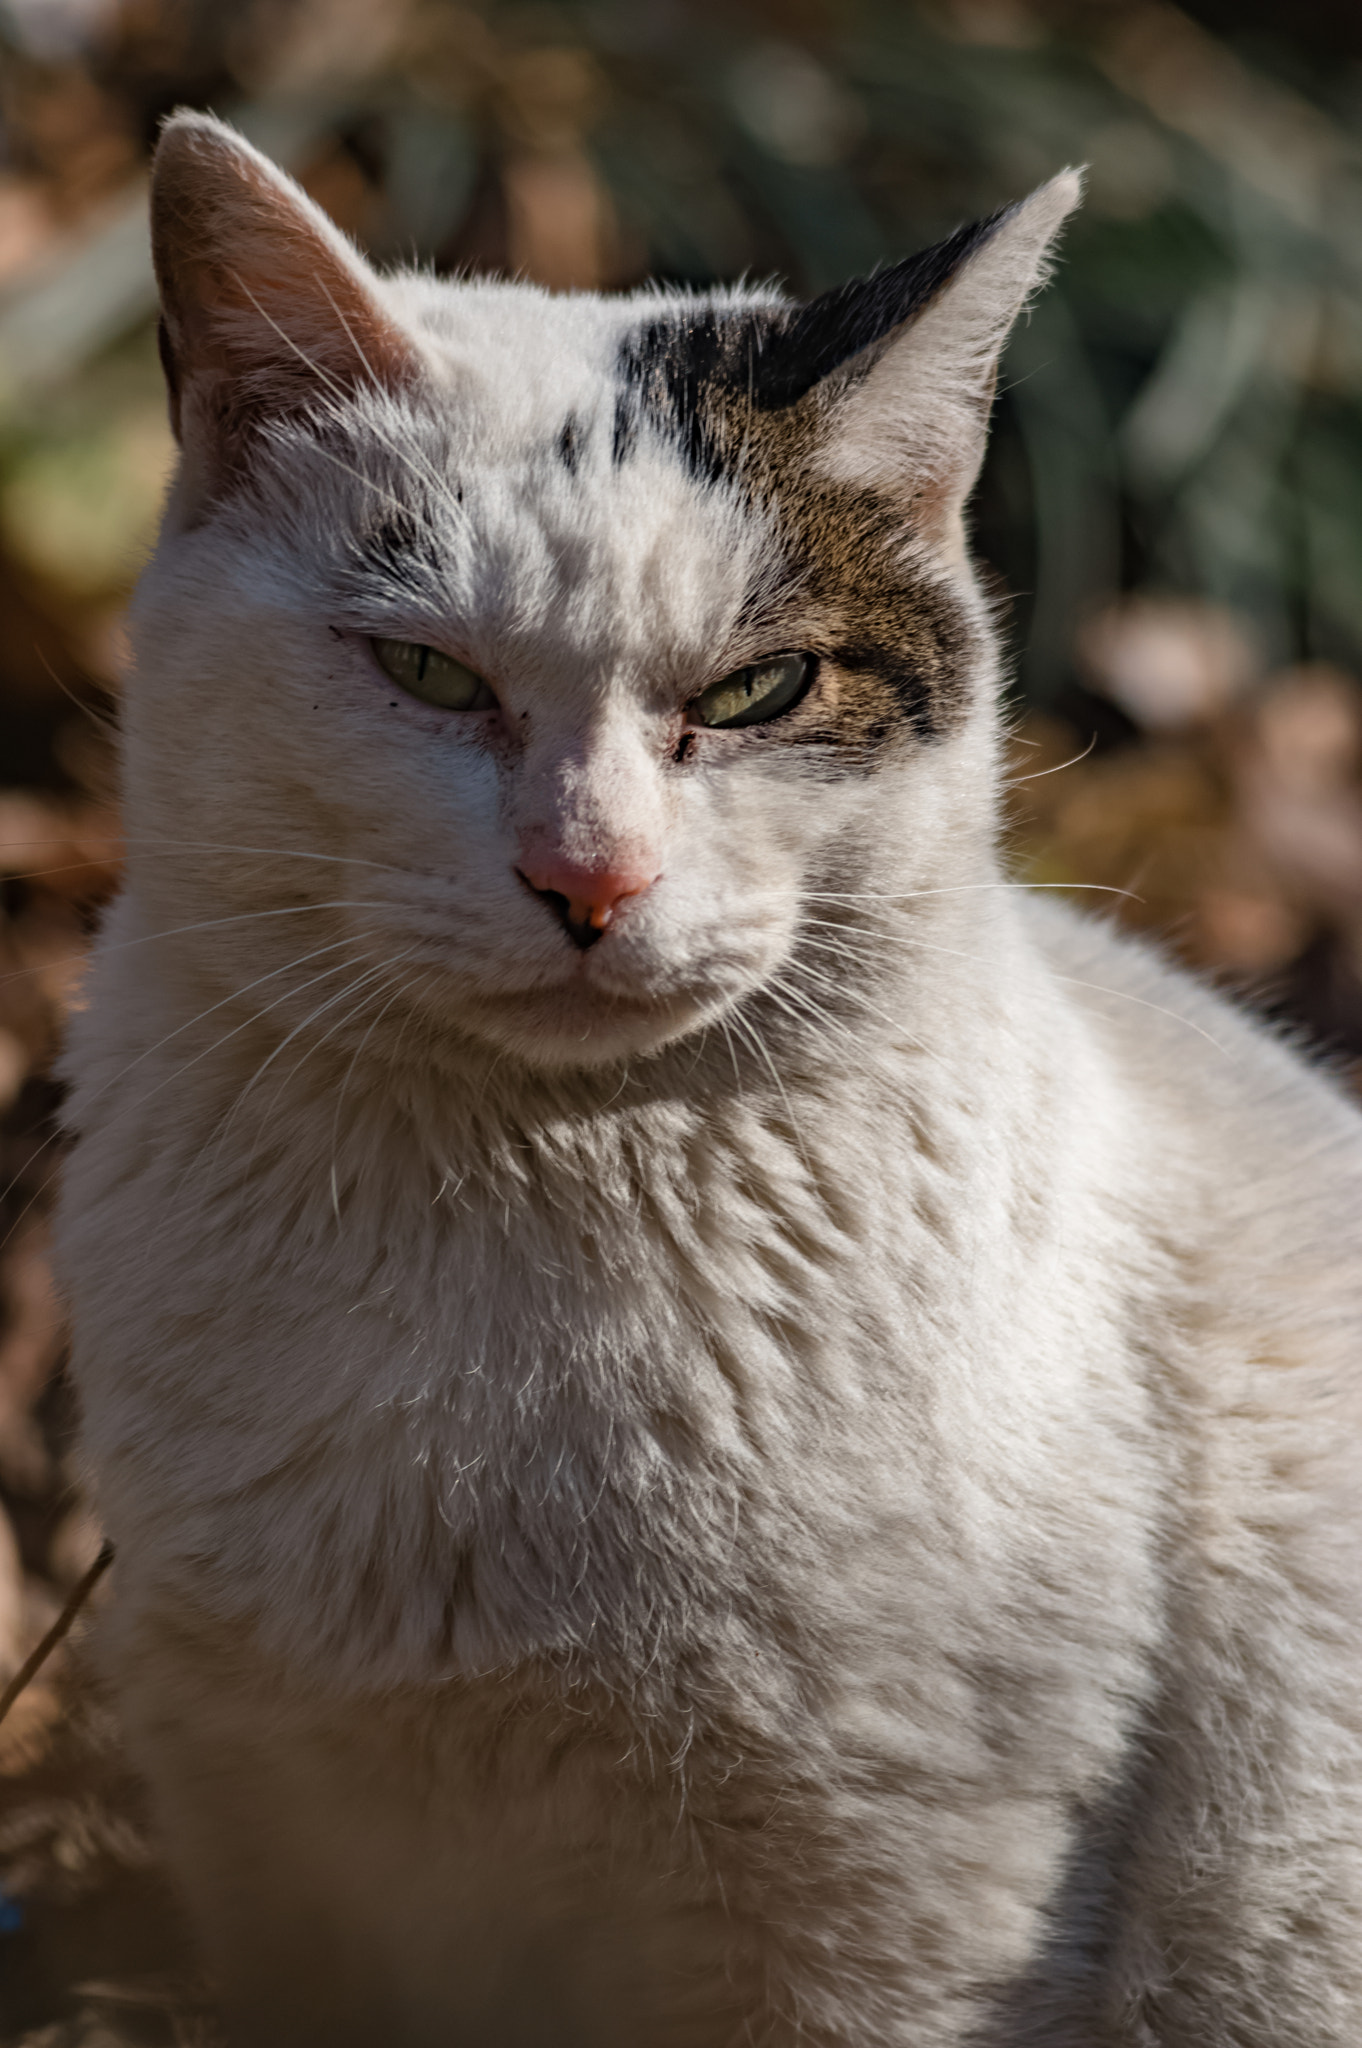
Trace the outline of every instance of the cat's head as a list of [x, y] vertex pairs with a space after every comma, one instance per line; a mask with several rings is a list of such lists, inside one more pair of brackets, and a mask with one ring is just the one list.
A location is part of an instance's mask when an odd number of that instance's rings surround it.
[[989, 862], [994, 799], [994, 663], [988, 617], [966, 560], [962, 510], [980, 461], [999, 351], [1079, 187], [1066, 172], [1021, 204], [875, 276], [800, 307], [767, 290], [556, 297], [530, 286], [377, 276], [295, 186], [232, 132], [204, 116], [179, 116], [166, 127], [155, 169], [152, 228], [163, 299], [163, 351], [182, 460], [158, 553], [138, 598], [126, 757], [134, 883], [158, 924], [212, 918], [215, 968], [237, 986], [268, 973], [286, 1018], [316, 1002], [320, 1028], [339, 1029], [337, 990], [354, 986], [354, 1030], [411, 1013], [546, 1067], [645, 1053], [770, 996], [797, 1025], [854, 975], [837, 957], [836, 931], [872, 915], [854, 907], [967, 881]]

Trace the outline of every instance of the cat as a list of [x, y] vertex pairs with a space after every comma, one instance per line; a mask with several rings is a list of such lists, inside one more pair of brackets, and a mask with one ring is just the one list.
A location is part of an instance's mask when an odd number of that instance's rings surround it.
[[965, 535], [1000, 350], [1080, 192], [1076, 174], [878, 274], [801, 305], [768, 288], [555, 297], [525, 284], [377, 275], [289, 179], [213, 118], [178, 115], [160, 139], [151, 208], [178, 473], [135, 608], [123, 744], [129, 864], [69, 1037], [71, 1151], [58, 1229], [88, 1458], [119, 1565], [102, 1650], [235, 2043], [404, 2048], [1355, 2048], [1362, 2035], [1362, 1643], [1359, 1608], [1362, 1125], [1340, 1086], [1271, 1033], [1107, 925], [1009, 882], [998, 851], [1000, 654]]

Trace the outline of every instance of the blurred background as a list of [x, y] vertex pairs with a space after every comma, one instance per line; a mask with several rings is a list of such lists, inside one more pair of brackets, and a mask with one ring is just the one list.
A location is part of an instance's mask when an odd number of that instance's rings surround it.
[[[804, 0], [584, 0], [582, 5], [452, 5], [443, 0], [0, 0], [0, 1684], [95, 1554], [98, 1533], [80, 1499], [44, 1234], [54, 1147], [52, 1059], [92, 925], [118, 878], [114, 769], [123, 605], [152, 538], [172, 452], [157, 369], [145, 209], [147, 160], [161, 117], [180, 104], [215, 108], [277, 159], [378, 261], [523, 275], [563, 289], [778, 275], [804, 295], [914, 249], [1077, 161], [1091, 165], [1090, 195], [1052, 286], [1011, 344], [974, 523], [1011, 650], [1015, 719], [1014, 853], [1028, 880], [1127, 891], [1101, 900], [1352, 1067], [1362, 1056], [1362, 14], [1355, 0]], [[104, 1708], [63, 1656], [0, 1728], [0, 2041], [41, 2045], [201, 2041], [205, 2023], [186, 1984], [178, 1932]]]

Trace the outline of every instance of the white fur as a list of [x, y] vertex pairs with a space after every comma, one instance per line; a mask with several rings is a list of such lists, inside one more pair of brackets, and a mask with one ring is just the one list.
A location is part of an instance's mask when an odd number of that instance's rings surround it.
[[821, 464], [829, 475], [854, 483], [910, 492], [919, 502], [941, 496], [949, 519], [957, 519], [982, 460], [999, 353], [1018, 314], [1048, 275], [1047, 251], [1082, 194], [1081, 174], [1067, 169], [1009, 213], [1002, 228], [987, 240], [949, 290], [930, 301], [891, 348], [879, 355], [842, 407], [838, 433]]
[[[680, 770], [667, 737], [697, 689], [756, 654], [742, 599], [774, 564], [775, 530], [725, 485], [699, 487], [658, 435], [617, 468], [607, 454], [615, 345], [640, 305], [412, 279], [364, 287], [424, 365], [417, 386], [334, 396], [328, 433], [285, 420], [234, 508], [175, 514], [139, 597], [125, 755], [130, 864], [69, 1049], [76, 1143], [59, 1232], [90, 1457], [120, 1561], [108, 1656], [240, 2042], [733, 2045], [1352, 2048], [1361, 2031], [1356, 1214], [1362, 1132], [1343, 1096], [1255, 1026], [1126, 942], [1008, 886], [993, 847], [997, 757], [989, 655], [961, 729], [846, 776], [712, 732]], [[663, 875], [598, 946], [578, 954], [514, 873], [518, 848], [542, 834], [584, 855], [647, 846]], [[494, 743], [389, 685], [367, 648], [373, 633], [438, 644], [494, 681], [512, 740]], [[390, 505], [423, 504], [437, 540], [402, 600], [360, 576], [353, 541]], [[576, 475], [547, 453], [569, 409], [585, 423]], [[1036, 237], [997, 282], [1012, 312], [1041, 255]], [[954, 286], [928, 317], [942, 349]]]

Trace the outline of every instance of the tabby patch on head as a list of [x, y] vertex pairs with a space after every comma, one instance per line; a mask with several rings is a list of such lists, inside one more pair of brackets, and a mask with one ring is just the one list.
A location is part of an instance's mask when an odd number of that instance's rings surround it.
[[[788, 1006], [761, 1026], [768, 1039], [814, 1003], [818, 902], [940, 883], [929, 863], [949, 858], [944, 820], [978, 844], [991, 816], [992, 645], [964, 543], [962, 511], [981, 458], [997, 354], [1079, 189], [1072, 173], [920, 255], [798, 307], [770, 290], [555, 297], [533, 287], [377, 275], [293, 184], [221, 123], [183, 115], [166, 126], [153, 177], [153, 243], [162, 292], [164, 357], [182, 460], [162, 543], [142, 592], [145, 691], [166, 693], [129, 754], [130, 786], [153, 771], [163, 833], [235, 841], [244, 810], [254, 844], [296, 848], [295, 894], [309, 861], [361, 858], [366, 886], [308, 937], [326, 947], [343, 924], [399, 1025], [410, 1004], [540, 1061], [598, 1061], [659, 1046], [761, 999]], [[234, 909], [274, 908], [257, 869], [210, 878]]]
[[978, 652], [967, 605], [913, 542], [916, 522], [902, 493], [832, 481], [818, 473], [815, 454], [835, 425], [837, 397], [867, 376], [879, 355], [1018, 209], [1012, 208], [960, 229], [946, 240], [865, 280], [852, 281], [803, 306], [758, 306], [722, 311], [700, 305], [647, 320], [620, 345], [620, 374], [627, 388], [615, 407], [614, 457], [625, 461], [637, 442], [633, 424], [641, 415], [670, 438], [698, 482], [732, 482], [774, 517], [781, 540], [781, 576], [777, 592], [765, 592], [762, 621], [777, 638], [802, 639], [835, 680], [817, 717], [798, 727], [799, 740], [855, 745], [860, 756], [901, 730], [928, 739], [947, 731], [964, 713]]

